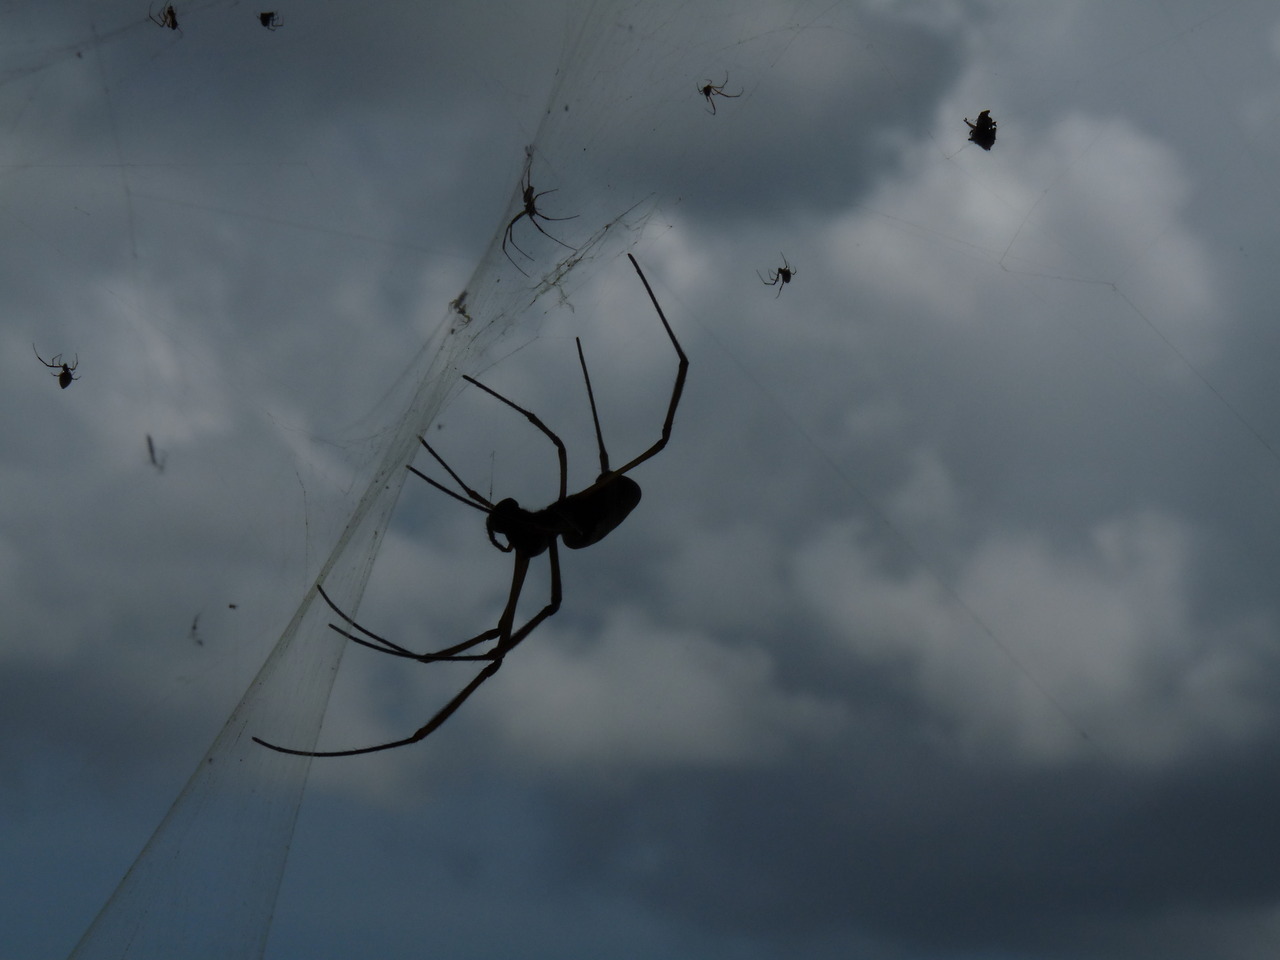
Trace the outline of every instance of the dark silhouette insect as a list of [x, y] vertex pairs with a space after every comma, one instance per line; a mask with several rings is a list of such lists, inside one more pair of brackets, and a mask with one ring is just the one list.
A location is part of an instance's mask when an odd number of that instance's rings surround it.
[[62, 354], [55, 355], [52, 361], [46, 361], [41, 357], [33, 344], [33, 350], [39, 361], [46, 366], [56, 371], [53, 375], [57, 378], [61, 388], [65, 389], [74, 381], [81, 379], [73, 374], [78, 367], [78, 354], [71, 364], [62, 363]]
[[756, 271], [762, 282], [767, 286], [778, 286], [778, 293], [775, 298], [779, 297], [786, 284], [790, 283], [793, 277], [797, 272], [793, 267], [792, 269], [783, 254], [783, 266], [775, 270], [771, 270], [769, 279], [765, 280], [758, 270]]
[[539, 219], [546, 221], [564, 221], [574, 219], [579, 215], [567, 217], [549, 217], [538, 211], [537, 202], [539, 198], [558, 191], [554, 189], [536, 193], [531, 181], [530, 172], [532, 153], [528, 151], [520, 183], [523, 207], [509, 222], [505, 229], [501, 246], [508, 259], [522, 274], [527, 275], [511, 256], [507, 249], [508, 243], [527, 259], [534, 259], [515, 242], [513, 232], [516, 223], [525, 217], [542, 234], [557, 244], [570, 250], [576, 249], [551, 235], [538, 223]]
[[276, 11], [260, 12], [258, 18], [262, 26], [270, 31], [274, 31], [283, 25], [280, 16]]
[[167, 28], [182, 33], [177, 19], [175, 10], [172, 4], [166, 4], [158, 16], [153, 13], [149, 5], [148, 18], [150, 21], [163, 28]]
[[[468, 376], [465, 380], [524, 416], [553, 443], [560, 459], [558, 499], [543, 509], [528, 511], [510, 497], [494, 503], [464, 483], [423, 437], [420, 442], [463, 493], [456, 492], [410, 465], [409, 469], [436, 489], [485, 514], [488, 539], [501, 552], [514, 554], [514, 567], [508, 599], [495, 627], [459, 644], [431, 653], [417, 654], [364, 628], [335, 604], [320, 585], [316, 587], [321, 596], [352, 630], [331, 623], [330, 628], [354, 642], [389, 655], [424, 662], [478, 662], [486, 664], [477, 676], [410, 737], [362, 748], [323, 752], [284, 748], [253, 737], [255, 741], [277, 752], [307, 756], [348, 756], [385, 750], [416, 743], [435, 731], [503, 664], [505, 656], [560, 607], [562, 595], [558, 545], [578, 550], [600, 541], [620, 525], [641, 500], [641, 488], [626, 474], [663, 450], [669, 439], [687, 374], [688, 360], [636, 259], [630, 257], [678, 357], [678, 368], [659, 440], [619, 468], [610, 467], [580, 340], [578, 352], [599, 447], [600, 472], [594, 483], [575, 493], [567, 493], [567, 453], [563, 442], [535, 414]], [[522, 626], [515, 627], [516, 610], [531, 559], [547, 553], [551, 580], [549, 602]], [[487, 653], [468, 652], [489, 641], [495, 641]]]
[[727, 71], [722, 84], [717, 85], [708, 80], [702, 86], [697, 88], [698, 92], [705, 98], [712, 114], [716, 115], [716, 105], [713, 98], [717, 96], [725, 98], [736, 98], [741, 96], [743, 91], [740, 90], [738, 94], [730, 94], [723, 91], [729, 80]]
[[997, 122], [991, 118], [989, 110], [984, 110], [979, 114], [976, 122], [972, 122], [966, 116], [965, 121], [970, 128], [969, 140], [985, 150], [990, 151], [996, 140]]

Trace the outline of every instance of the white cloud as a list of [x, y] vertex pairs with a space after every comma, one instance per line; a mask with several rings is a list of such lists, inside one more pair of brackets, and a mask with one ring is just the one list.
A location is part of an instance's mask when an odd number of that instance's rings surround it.
[[1085, 549], [1061, 550], [1032, 535], [992, 534], [976, 548], [955, 580], [955, 595], [932, 574], [917, 569], [905, 576], [885, 575], [869, 557], [856, 527], [845, 524], [806, 544], [797, 557], [797, 577], [811, 601], [855, 653], [874, 662], [909, 662], [919, 696], [978, 741], [1031, 759], [1060, 760], [1095, 751], [1136, 762], [1164, 764], [1217, 741], [1245, 738], [1260, 730], [1266, 711], [1248, 692], [1248, 677], [1262, 651], [1257, 640], [1271, 629], [1264, 623], [1226, 623], [1207, 636], [1192, 615], [1186, 598], [1194, 539], [1189, 529], [1170, 517], [1147, 512], [1103, 522], [1090, 530]]
[[509, 660], [500, 696], [488, 697], [483, 708], [502, 729], [510, 747], [528, 763], [603, 764], [637, 769], [657, 765], [752, 765], [769, 761], [795, 740], [824, 736], [838, 727], [844, 714], [840, 707], [811, 696], [779, 690], [772, 659], [761, 649], [735, 647], [688, 632], [671, 632], [632, 612], [613, 616], [596, 639], [570, 649], [545, 634]]

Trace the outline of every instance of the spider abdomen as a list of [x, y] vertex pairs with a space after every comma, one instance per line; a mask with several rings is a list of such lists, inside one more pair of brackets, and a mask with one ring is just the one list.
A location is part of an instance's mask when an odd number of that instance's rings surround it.
[[627, 476], [620, 474], [578, 493], [572, 495], [546, 509], [554, 513], [556, 524], [561, 528], [561, 538], [566, 548], [579, 549], [596, 543], [621, 524], [641, 500], [641, 487]]

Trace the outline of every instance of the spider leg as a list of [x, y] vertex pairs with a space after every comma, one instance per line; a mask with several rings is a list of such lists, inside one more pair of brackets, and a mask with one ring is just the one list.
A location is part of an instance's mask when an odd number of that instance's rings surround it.
[[[317, 583], [317, 591], [332, 610], [344, 621], [365, 637], [358, 636], [333, 624], [329, 624], [330, 628], [352, 641], [383, 653], [415, 660], [452, 659], [452, 654], [497, 636], [497, 631], [491, 631], [463, 643], [434, 654], [418, 654], [382, 637], [362, 626], [338, 606], [329, 596], [321, 585]], [[472, 656], [464, 659], [490, 659], [482, 656]]]
[[581, 345], [580, 338], [575, 338], [579, 359], [585, 382], [597, 437], [601, 468], [601, 475], [607, 474], [609, 470], [607, 453], [603, 439], [602, 432], [598, 418], [596, 406], [583, 351]]
[[428, 477], [420, 471], [410, 465], [409, 469], [423, 479], [443, 492], [461, 501], [486, 512], [492, 510], [494, 504], [464, 483], [456, 473], [431, 446], [424, 437], [420, 437], [420, 442], [449, 475], [469, 496], [471, 500], [464, 498]]
[[679, 358], [678, 369], [667, 412], [662, 428], [660, 438], [652, 446], [617, 470], [616, 474], [625, 474], [639, 464], [654, 456], [662, 450], [668, 442], [672, 428], [675, 414], [684, 388], [689, 362], [664, 313], [647, 279], [633, 256], [628, 253], [628, 257], [643, 283], [647, 292]]
[[526, 417], [533, 425], [547, 436], [557, 448], [560, 470], [559, 500], [563, 500], [567, 494], [567, 452], [562, 440], [552, 431], [533, 413], [469, 376], [464, 376], [463, 379], [499, 400]]
[[546, 217], [539, 213], [530, 216], [529, 220], [539, 232], [561, 246], [576, 252], [576, 248], [562, 241], [550, 234], [539, 225], [536, 218], [551, 221], [568, 220], [576, 218], [578, 215], [572, 217], [560, 218], [554, 218]]
[[321, 585], [317, 584], [317, 590], [331, 609], [349, 625], [369, 639], [354, 634], [331, 623], [330, 628], [351, 641], [383, 653], [423, 662], [446, 662], [492, 660], [493, 654], [458, 655], [464, 651], [488, 640], [497, 639], [500, 634], [500, 627], [490, 630], [468, 640], [433, 653], [418, 654], [382, 637], [363, 627], [334, 603]]
[[409, 737], [373, 746], [341, 751], [305, 751], [282, 747], [254, 737], [255, 742], [277, 752], [299, 756], [320, 757], [350, 756], [382, 751], [419, 742], [437, 729], [490, 677], [501, 667], [504, 655], [526, 638], [538, 625], [558, 611], [561, 601], [561, 582], [557, 548], [554, 539], [548, 548], [551, 567], [551, 598], [548, 604], [515, 633], [509, 633], [528, 565], [528, 556], [517, 555], [510, 596], [500, 622], [499, 631], [506, 629], [508, 639], [500, 641], [490, 663], [422, 727]]
[[526, 211], [521, 211], [509, 222], [505, 231], [502, 243], [502, 251], [512, 265], [523, 275], [528, 277], [528, 273], [516, 262], [507, 249], [508, 242], [527, 259], [532, 259], [514, 240], [513, 231], [514, 225], [520, 218], [528, 215]]

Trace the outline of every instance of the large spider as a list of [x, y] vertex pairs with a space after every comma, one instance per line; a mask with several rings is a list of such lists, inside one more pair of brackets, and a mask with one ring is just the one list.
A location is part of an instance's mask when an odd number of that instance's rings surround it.
[[52, 361], [44, 361], [33, 344], [33, 351], [41, 363], [55, 371], [53, 375], [57, 378], [61, 388], [66, 389], [73, 381], [81, 379], [73, 374], [78, 367], [78, 354], [73, 362], [69, 365], [62, 362], [62, 354], [55, 355]]
[[757, 269], [757, 274], [766, 286], [778, 286], [778, 292], [775, 298], [779, 297], [785, 285], [791, 282], [792, 278], [798, 271], [790, 267], [783, 253], [783, 266], [775, 270], [771, 270], [769, 280], [765, 280]]
[[718, 96], [726, 98], [736, 98], [741, 96], [743, 91], [738, 94], [729, 94], [724, 92], [724, 88], [727, 84], [729, 79], [727, 71], [724, 81], [719, 85], [715, 85], [708, 79], [703, 86], [697, 88], [698, 92], [705, 97], [710, 107], [710, 111], [714, 116], [716, 113], [716, 106], [713, 97]]
[[172, 30], [177, 31], [181, 34], [175, 10], [172, 4], [166, 4], [158, 16], [153, 13], [149, 5], [148, 16], [148, 20], [163, 28], [167, 27]]
[[966, 116], [965, 121], [970, 128], [969, 140], [977, 144], [985, 150], [990, 151], [996, 139], [997, 122], [991, 118], [989, 110], [983, 110], [979, 114], [976, 122], [971, 122]]
[[513, 236], [513, 227], [522, 218], [527, 218], [540, 233], [567, 249], [576, 249], [551, 235], [540, 226], [538, 219], [546, 221], [562, 221], [574, 219], [579, 215], [559, 218], [545, 216], [536, 207], [537, 200], [541, 197], [557, 191], [555, 189], [535, 193], [530, 177], [530, 168], [532, 157], [531, 152], [527, 157], [524, 170], [520, 182], [522, 193], [523, 208], [510, 220], [504, 232], [502, 249], [507, 258], [522, 274], [527, 275], [523, 269], [516, 263], [507, 250], [508, 243], [528, 259], [534, 259], [515, 243]]
[[258, 14], [258, 18], [262, 26], [270, 31], [274, 31], [282, 26], [282, 21], [278, 13], [274, 11], [267, 11]]
[[[254, 737], [255, 741], [278, 752], [307, 756], [348, 756], [386, 750], [419, 742], [441, 726], [502, 664], [506, 655], [560, 608], [562, 593], [557, 541], [570, 549], [580, 549], [600, 541], [622, 523], [642, 498], [640, 486], [626, 474], [661, 451], [668, 442], [686, 378], [688, 360], [638, 263], [629, 255], [680, 361], [659, 440], [618, 469], [610, 468], [580, 341], [577, 348], [597, 436], [601, 471], [595, 482], [572, 495], [567, 492], [567, 453], [562, 440], [533, 413], [468, 376], [464, 379], [523, 415], [557, 448], [560, 472], [558, 500], [537, 511], [526, 510], [510, 497], [495, 504], [465, 484], [423, 437], [419, 441], [465, 494], [456, 492], [411, 466], [410, 470], [437, 489], [487, 515], [486, 528], [490, 542], [501, 551], [514, 554], [514, 569], [508, 599], [495, 628], [435, 653], [417, 654], [368, 630], [336, 606], [319, 584], [316, 588], [328, 604], [355, 632], [330, 624], [331, 628], [354, 642], [391, 655], [424, 662], [486, 662], [476, 677], [409, 737], [367, 747], [336, 751], [304, 751], [277, 746]], [[550, 561], [550, 601], [521, 627], [515, 628], [516, 609], [531, 559], [546, 552]], [[467, 652], [491, 640], [496, 642], [486, 653]]]

